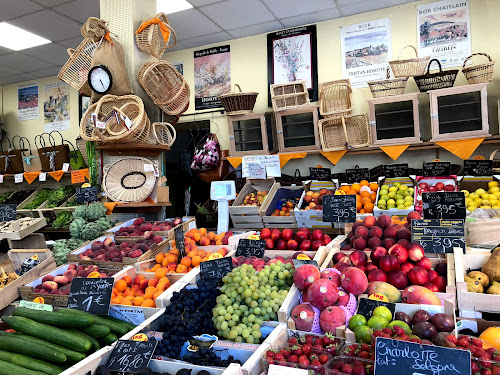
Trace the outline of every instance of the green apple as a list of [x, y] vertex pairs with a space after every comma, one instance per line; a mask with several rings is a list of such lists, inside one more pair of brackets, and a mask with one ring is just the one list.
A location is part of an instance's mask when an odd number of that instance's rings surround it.
[[397, 209], [402, 210], [403, 210], [407, 207], [404, 206], [404, 204], [400, 204], [402, 205], [397, 205]]
[[404, 191], [408, 189], [408, 186], [406, 185], [401, 185], [399, 188], [399, 190]]
[[403, 200], [405, 199], [399, 199], [397, 200], [396, 201], [396, 205], [399, 206], [399, 205], [403, 205], [405, 201]]
[[388, 189], [390, 193], [391, 192], [397, 192], [398, 190], [398, 188], [394, 186], [392, 186]]
[[391, 198], [395, 198], [396, 196], [396, 192], [392, 191], [388, 193], [388, 196]]
[[407, 196], [403, 199], [407, 202], [411, 202], [413, 205], [413, 197], [411, 196]]
[[392, 185], [399, 188], [401, 185], [401, 183], [400, 182], [396, 182]]
[[409, 207], [413, 205], [413, 202], [405, 201], [404, 203], [405, 207]]
[[413, 195], [414, 193], [414, 188], [412, 187], [410, 187], [405, 191], [408, 192]]
[[397, 207], [393, 204], [392, 205], [388, 205], [387, 207], [388, 209], [395, 208]]
[[387, 202], [388, 207], [390, 205], [395, 205], [396, 203], [394, 199], [389, 199]]
[[381, 190], [389, 190], [389, 185], [385, 185], [387, 184], [381, 186]]
[[391, 198], [387, 195], [383, 195], [379, 197], [381, 198], [380, 199], [386, 200], [386, 201]]
[[403, 193], [403, 194], [405, 197], [409, 196], [413, 196], [413, 193], [410, 193], [409, 190], [405, 190]]
[[388, 190], [380, 190], [379, 195], [381, 196], [386, 195], [388, 194]]
[[378, 205], [378, 208], [381, 210], [386, 210], [387, 206], [385, 205]]
[[387, 201], [383, 199], [380, 199], [378, 202], [378, 206], [385, 205], [387, 204]]
[[404, 196], [403, 195], [397, 194], [395, 199], [397, 200], [402, 199], [404, 199]]

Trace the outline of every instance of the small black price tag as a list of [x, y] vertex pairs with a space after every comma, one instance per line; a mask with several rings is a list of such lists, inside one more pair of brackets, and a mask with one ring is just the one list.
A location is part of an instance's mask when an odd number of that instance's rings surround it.
[[323, 222], [338, 222], [347, 223], [356, 221], [356, 195], [329, 195], [323, 197]]
[[464, 165], [463, 176], [492, 176], [493, 172], [493, 160], [464, 160]]
[[407, 177], [409, 176], [409, 171], [408, 164], [406, 163], [404, 164], [392, 164], [384, 165], [384, 174], [386, 178], [390, 178]]
[[131, 373], [138, 373], [140, 368], [145, 368], [148, 366], [149, 362], [153, 355], [158, 341], [154, 340], [150, 341], [137, 341], [119, 340], [116, 344], [107, 363], [106, 367], [111, 371]]
[[422, 194], [423, 210], [423, 217], [426, 219], [465, 219], [466, 215], [465, 194], [462, 192], [425, 192]]
[[347, 183], [347, 178], [345, 173], [334, 173], [336, 174], [332, 174], [332, 179], [336, 179], [340, 182], [338, 183]]
[[423, 162], [422, 176], [426, 177], [449, 176], [450, 176], [451, 164], [450, 162]]
[[71, 287], [67, 307], [87, 312], [96, 315], [107, 315], [109, 310], [110, 301], [115, 278], [74, 278], [71, 283]]
[[181, 257], [183, 257], [185, 252], [184, 236], [184, 232], [183, 225], [180, 225], [174, 229], [175, 239], [175, 243], [178, 250], [180, 251]]
[[211, 260], [200, 263], [200, 275], [202, 279], [214, 279], [212, 278], [220, 279], [224, 277], [228, 273], [232, 271], [233, 267], [232, 259], [233, 258], [229, 257], [222, 258]]
[[331, 170], [328, 168], [311, 167], [309, 168], [310, 172], [310, 179], [313, 180], [324, 181], [328, 181], [332, 179], [331, 174]]
[[377, 180], [379, 177], [384, 176], [384, 167], [383, 165], [379, 165], [379, 166], [373, 168], [369, 170], [370, 179], [375, 180]]
[[409, 175], [422, 176], [423, 172], [422, 169], [414, 168], [409, 168], [408, 167]]
[[16, 220], [17, 216], [17, 205], [15, 204], [4, 204], [0, 205], [0, 222], [2, 222]]
[[96, 186], [93, 186], [85, 188], [78, 187], [80, 188], [76, 188], [75, 195], [75, 199], [77, 203], [79, 203], [94, 202], [98, 200], [99, 191], [97, 187]]
[[240, 239], [237, 248], [236, 253], [236, 257], [242, 256], [245, 257], [253, 257], [262, 258], [265, 252], [266, 242], [265, 240]]
[[319, 265], [317, 261], [315, 260], [297, 259], [293, 259], [292, 261], [294, 265], [295, 269], [305, 264], [311, 264], [318, 268], [319, 270]]
[[372, 317], [373, 311], [376, 307], [383, 306], [387, 307], [390, 311], [393, 317], [395, 312], [396, 304], [392, 303], [375, 300], [367, 298], [360, 298], [358, 306], [357, 314], [363, 315], [368, 321]]
[[449, 253], [453, 253], [453, 248], [458, 247], [462, 248], [465, 254], [465, 239], [464, 220], [440, 220], [434, 219], [430, 220], [426, 219], [424, 220], [412, 220], [412, 225], [411, 229], [412, 233], [412, 240], [420, 243], [426, 253], [436, 253], [440, 254]]
[[357, 168], [353, 169], [346, 169], [346, 175], [347, 183], [349, 184], [358, 183], [362, 181], [363, 180], [370, 180], [370, 176], [369, 169], [367, 168]]

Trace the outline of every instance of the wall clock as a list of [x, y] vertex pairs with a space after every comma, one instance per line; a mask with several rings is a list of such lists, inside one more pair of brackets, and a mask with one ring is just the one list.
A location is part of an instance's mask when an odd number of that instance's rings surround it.
[[88, 75], [88, 82], [91, 89], [95, 92], [99, 94], [105, 94], [110, 91], [113, 84], [112, 75], [110, 71], [106, 66], [102, 65], [98, 65], [91, 68]]

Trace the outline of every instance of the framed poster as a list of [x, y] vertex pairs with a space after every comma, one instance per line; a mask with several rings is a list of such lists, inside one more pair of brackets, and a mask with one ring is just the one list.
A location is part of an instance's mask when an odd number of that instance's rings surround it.
[[[268, 79], [268, 87], [272, 84], [281, 84], [301, 80], [305, 81], [311, 101], [318, 101], [318, 95], [317, 56], [317, 36], [316, 25], [310, 25], [283, 30], [276, 32], [267, 34]], [[268, 105], [271, 106], [270, 91], [268, 97]]]
[[39, 97], [39, 89], [38, 82], [34, 82], [24, 83], [18, 85], [18, 120], [23, 121], [28, 120], [39, 119], [39, 107], [38, 103]]
[[45, 132], [68, 130], [70, 126], [70, 112], [69, 89], [69, 84], [62, 82], [56, 82], [44, 85], [44, 126]]
[[89, 96], [81, 95], [80, 93], [79, 98], [79, 119], [81, 120], [82, 117], [89, 107], [91, 98]]

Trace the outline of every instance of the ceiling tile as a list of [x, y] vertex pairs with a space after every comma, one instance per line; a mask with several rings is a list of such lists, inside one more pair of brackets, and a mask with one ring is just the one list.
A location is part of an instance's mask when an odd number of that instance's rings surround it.
[[37, 78], [42, 78], [56, 76], [59, 74], [61, 67], [52, 67], [54, 68], [45, 69], [31, 72], [30, 74], [34, 77]]
[[274, 14], [278, 18], [286, 18], [324, 10], [329, 9], [335, 8], [335, 3], [331, 0], [316, 0], [312, 1], [296, 0], [262, 0], [269, 8]]
[[175, 46], [171, 48], [168, 48], [165, 53], [173, 52], [176, 51], [186, 49], [186, 46], [179, 42], [177, 42]]
[[334, 0], [337, 6], [338, 7], [350, 5], [362, 2], [367, 0]]
[[33, 0], [36, 2], [42, 5], [47, 7], [51, 7], [56, 6], [61, 4], [66, 3], [74, 0]]
[[183, 40], [214, 33], [221, 32], [222, 30], [199, 11], [195, 9], [190, 9], [183, 11], [177, 12], [169, 16], [169, 22], [174, 29], [177, 35], [179, 40]]
[[54, 43], [49, 44], [40, 46], [20, 51], [21, 53], [44, 61], [49, 62], [56, 65], [64, 65], [69, 57], [67, 52], [67, 48]]
[[17, 1], [2, 0], [0, 3], [1, 4], [0, 21], [9, 20], [13, 18], [19, 17], [26, 14], [36, 12], [43, 9], [43, 7], [31, 1], [27, 0], [15, 0]]
[[278, 30], [283, 28], [281, 24], [277, 21], [273, 21], [255, 25], [226, 31], [235, 38], [240, 38], [248, 36], [266, 33]]
[[5, 77], [9, 77], [9, 76], [22, 74], [22, 72], [8, 67], [3, 66], [1, 67], [0, 68], [0, 78], [5, 79]]
[[81, 24], [66, 17], [50, 10], [46, 10], [24, 16], [11, 21], [13, 25], [23, 28], [36, 34], [49, 39], [52, 41], [56, 41], [63, 40], [81, 35]]
[[279, 20], [287, 27], [293, 27], [302, 25], [315, 23], [336, 18], [340, 17], [339, 11], [335, 8], [326, 10], [320, 12], [310, 13], [294, 17], [286, 18]]
[[222, 3], [218, 3], [202, 7], [200, 7], [200, 10], [221, 27], [227, 30], [239, 28], [243, 27], [275, 20], [275, 18], [259, 0], [229, 0]]
[[24, 72], [30, 72], [34, 70], [39, 70], [54, 67], [54, 65], [32, 57], [16, 52], [0, 56], [0, 66], [6, 66], [13, 67], [17, 70]]
[[226, 41], [231, 39], [231, 36], [229, 35], [225, 32], [220, 32], [218, 33], [210, 34], [187, 40], [184, 40], [183, 43], [187, 48], [191, 48], [205, 45], [210, 44]]
[[83, 40], [83, 38], [84, 37], [80, 36], [79, 37], [68, 39], [61, 41], [60, 41], [57, 43], [67, 48], [71, 48], [76, 49]]
[[14, 51], [7, 48], [1, 47], [0, 48], [0, 55], [1, 55], [13, 52]]
[[2, 77], [2, 81], [4, 85], [16, 83], [19, 83], [31, 80], [35, 78], [34, 76], [29, 73], [22, 73], [24, 74], [14, 75], [9, 77], [3, 78]]
[[339, 5], [339, 9], [342, 15], [343, 16], [347, 16], [355, 14], [368, 12], [379, 9], [400, 5], [405, 3], [405, 0], [377, 0], [376, 2], [372, 0], [366, 0], [361, 2], [360, 2], [343, 6]]
[[227, 0], [188, 0], [189, 3], [196, 7], [198, 7], [202, 6], [219, 2], [225, 1]]
[[57, 6], [52, 9], [82, 23], [85, 23], [89, 17], [99, 17], [100, 11], [99, 4], [99, 0], [79, 0]]

